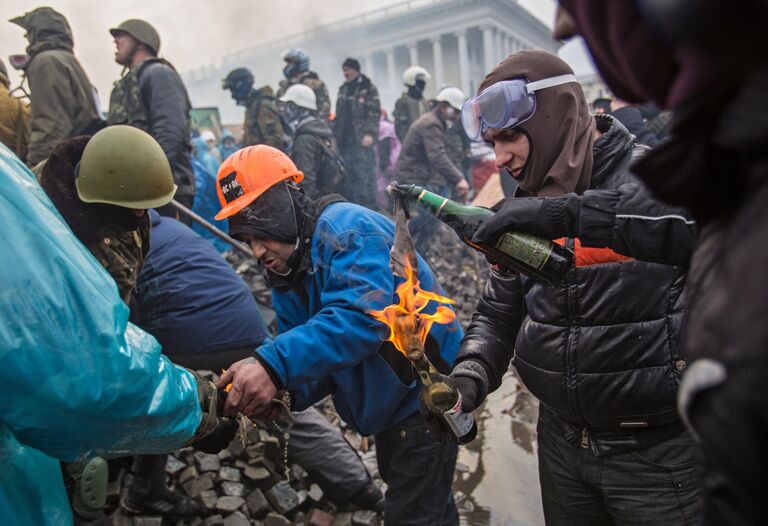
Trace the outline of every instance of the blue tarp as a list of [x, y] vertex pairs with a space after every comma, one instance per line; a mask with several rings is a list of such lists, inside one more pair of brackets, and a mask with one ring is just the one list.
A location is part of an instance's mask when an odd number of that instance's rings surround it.
[[128, 309], [121, 300], [113, 280], [70, 231], [33, 176], [9, 150], [0, 144], [0, 322], [0, 523], [12, 525], [71, 524], [71, 516], [62, 481], [58, 460], [69, 462], [95, 455], [116, 456], [137, 453], [159, 453], [177, 449], [192, 436], [201, 419], [194, 377], [162, 356], [156, 340], [128, 322]]
[[[196, 192], [193, 207], [193, 211], [226, 233], [228, 233], [228, 221], [224, 220], [218, 221], [214, 219], [215, 214], [221, 209], [218, 199], [216, 189], [216, 174], [212, 174], [199, 162], [193, 158], [192, 163], [196, 181]], [[233, 247], [214, 235], [193, 220], [192, 225], [192, 229], [207, 240], [220, 252], [225, 252]]]

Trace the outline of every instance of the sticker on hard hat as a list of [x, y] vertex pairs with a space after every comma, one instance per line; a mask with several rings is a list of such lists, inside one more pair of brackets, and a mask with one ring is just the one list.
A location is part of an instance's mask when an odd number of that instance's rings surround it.
[[244, 194], [244, 192], [239, 182], [236, 178], [237, 172], [234, 171], [221, 179], [220, 179], [219, 183], [225, 200], [228, 204]]

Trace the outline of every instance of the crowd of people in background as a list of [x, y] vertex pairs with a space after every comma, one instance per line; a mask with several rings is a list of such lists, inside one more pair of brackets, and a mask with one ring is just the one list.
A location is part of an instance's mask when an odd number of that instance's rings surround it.
[[[360, 61], [350, 57], [340, 64], [345, 80], [339, 88], [334, 112], [327, 86], [311, 68], [310, 56], [303, 49], [291, 49], [282, 56], [284, 77], [276, 91], [269, 85], [255, 86], [255, 75], [246, 67], [235, 68], [222, 80], [222, 86], [244, 110], [243, 126], [206, 128], [190, 127], [188, 114], [191, 104], [180, 78], [169, 61], [159, 58], [160, 36], [145, 20], [130, 19], [111, 31], [117, 48], [115, 60], [127, 70], [111, 94], [106, 120], [102, 118], [99, 98], [72, 50], [72, 34], [65, 17], [50, 8], [41, 8], [11, 20], [26, 29], [30, 45], [26, 54], [14, 56], [30, 87], [29, 103], [10, 95], [5, 67], [0, 61], [0, 83], [7, 91], [0, 94], [3, 105], [0, 122], [7, 144], [32, 167], [47, 159], [54, 144], [66, 138], [95, 132], [105, 125], [130, 124], [151, 132], [168, 154], [179, 190], [174, 199], [226, 230], [226, 224], [213, 220], [215, 202], [212, 182], [222, 161], [240, 148], [263, 143], [286, 152], [306, 175], [302, 186], [313, 197], [337, 193], [358, 204], [386, 213], [391, 203], [384, 189], [391, 180], [412, 182], [460, 200], [470, 199], [486, 179], [473, 177], [479, 161], [456, 116], [466, 96], [450, 85], [436, 87], [433, 99], [423, 96], [431, 77], [426, 69], [415, 64], [402, 71], [403, 92], [390, 114], [381, 104], [375, 82], [361, 71]], [[652, 105], [631, 105], [619, 99], [600, 98], [593, 102], [593, 113], [613, 115], [644, 143], [654, 147], [666, 137], [671, 114]], [[418, 238], [427, 239], [433, 234], [434, 222], [424, 217], [430, 228], [415, 230]], [[170, 206], [160, 211], [190, 224], [188, 218]], [[193, 227], [223, 249], [227, 246], [200, 227]], [[49, 65], [68, 74], [50, 74]], [[56, 89], [63, 81], [69, 90]]]

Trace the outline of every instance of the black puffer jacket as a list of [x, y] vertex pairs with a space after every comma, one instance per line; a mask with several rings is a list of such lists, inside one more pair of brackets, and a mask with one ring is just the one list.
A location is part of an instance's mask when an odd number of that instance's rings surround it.
[[[581, 240], [565, 240], [576, 252], [576, 263], [561, 286], [549, 288], [517, 273], [504, 273], [494, 270], [461, 347], [454, 375], [463, 371], [478, 381], [482, 397], [499, 386], [514, 351], [513, 363], [526, 386], [541, 402], [543, 411], [559, 416], [567, 435], [582, 444], [585, 437], [596, 455], [634, 449], [651, 441], [660, 441], [681, 431], [674, 406], [678, 384], [686, 364], [678, 346], [682, 318], [686, 268], [632, 260], [607, 249], [589, 249], [584, 246], [607, 246], [593, 241], [607, 235], [605, 230], [621, 231], [629, 226], [616, 223], [611, 230], [592, 218], [588, 206], [596, 210], [619, 203], [629, 210], [641, 203], [647, 209], [650, 195], [627, 170], [631, 160], [646, 151], [619, 122], [604, 116], [597, 126], [608, 131], [594, 143], [594, 165], [590, 189], [583, 198]], [[666, 212], [651, 220], [675, 215]], [[656, 433], [659, 428], [668, 429], [668, 433]]]

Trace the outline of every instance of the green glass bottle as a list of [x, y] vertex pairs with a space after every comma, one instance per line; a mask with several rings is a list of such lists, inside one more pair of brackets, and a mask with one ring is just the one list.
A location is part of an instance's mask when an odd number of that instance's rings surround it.
[[400, 184], [393, 182], [388, 189], [393, 196], [403, 198], [418, 205], [452, 228], [466, 244], [485, 254], [492, 260], [500, 265], [523, 273], [551, 286], [562, 282], [573, 261], [573, 252], [566, 248], [552, 241], [522, 233], [508, 232], [501, 235], [495, 243], [478, 245], [470, 240], [483, 220], [495, 212], [483, 207], [463, 205], [412, 184]]

